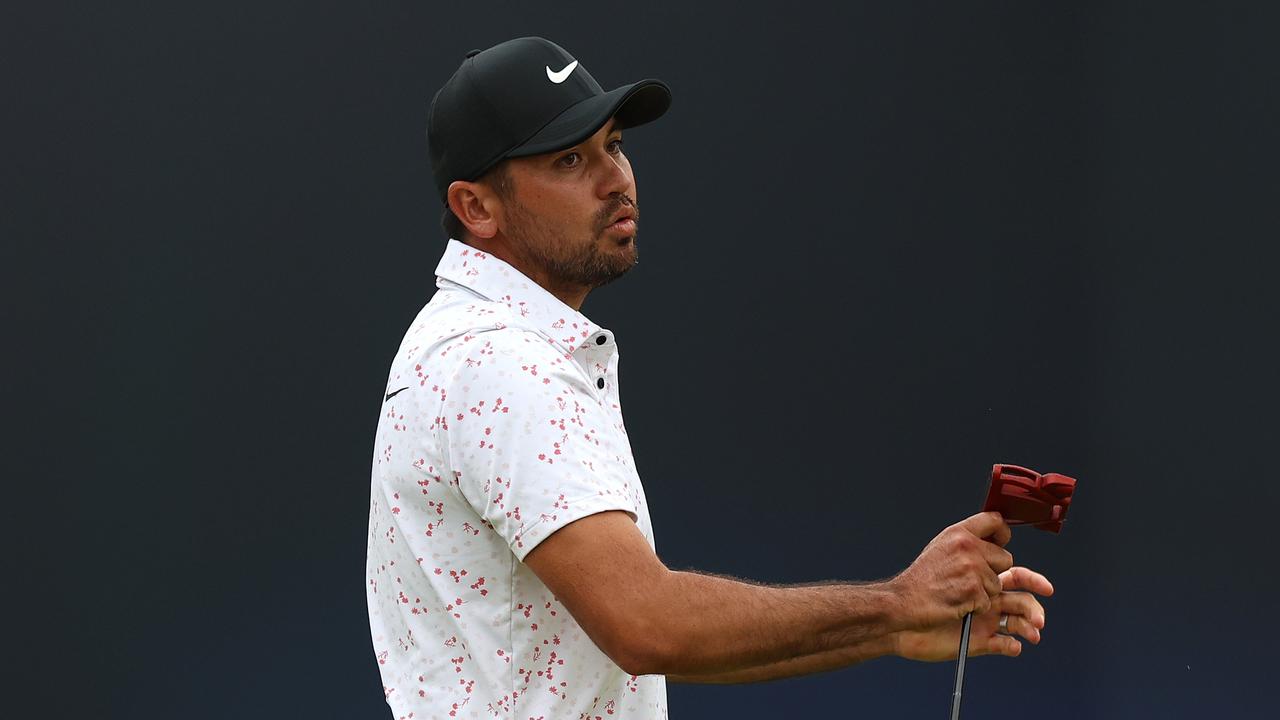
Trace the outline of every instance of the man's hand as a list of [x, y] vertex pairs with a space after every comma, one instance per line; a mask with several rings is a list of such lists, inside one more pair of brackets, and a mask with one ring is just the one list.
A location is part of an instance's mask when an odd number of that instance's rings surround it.
[[1013, 556], [1002, 547], [1011, 539], [1011, 530], [998, 512], [984, 512], [972, 516], [947, 528], [932, 540], [909, 567], [888, 582], [902, 602], [901, 630], [929, 630], [962, 619], [969, 611], [977, 615], [987, 613], [994, 601], [1004, 591], [998, 574], [1012, 568]]
[[[1021, 653], [1022, 643], [1012, 636], [997, 634], [1000, 616], [1006, 613], [1010, 616], [1007, 625], [1009, 632], [1020, 636], [1038, 645], [1045, 622], [1045, 609], [1031, 593], [1047, 596], [1053, 595], [1053, 586], [1044, 576], [1023, 567], [1014, 567], [998, 575], [1003, 591], [991, 604], [986, 612], [974, 615], [971, 626], [968, 656], [998, 654], [1014, 657]], [[955, 620], [925, 631], [902, 631], [894, 634], [895, 654], [908, 659], [932, 662], [957, 659], [963, 621]]]

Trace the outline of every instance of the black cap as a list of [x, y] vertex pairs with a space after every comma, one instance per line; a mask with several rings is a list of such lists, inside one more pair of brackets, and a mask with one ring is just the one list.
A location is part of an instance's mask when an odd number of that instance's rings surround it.
[[433, 98], [428, 116], [427, 140], [435, 181], [442, 201], [447, 205], [447, 189], [454, 180], [474, 181], [504, 158], [526, 156], [555, 151], [581, 143], [616, 115], [619, 129], [641, 125], [661, 117], [671, 105], [670, 88], [658, 79], [646, 79], [606, 92], [577, 60], [557, 44], [540, 37], [520, 37], [483, 50], [470, 50], [458, 69]]

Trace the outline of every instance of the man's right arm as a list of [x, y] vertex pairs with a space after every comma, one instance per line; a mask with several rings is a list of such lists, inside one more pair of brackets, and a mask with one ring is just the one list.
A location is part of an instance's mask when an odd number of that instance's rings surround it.
[[[622, 668], [633, 674], [662, 674], [686, 678], [722, 676], [721, 682], [752, 681], [764, 665], [784, 664], [770, 672], [796, 674], [831, 669], [889, 652], [893, 632], [926, 626], [989, 605], [989, 597], [1001, 591], [993, 568], [1008, 567], [1013, 559], [997, 545], [978, 539], [993, 534], [1007, 543], [1008, 527], [993, 514], [978, 515], [941, 533], [908, 571], [885, 583], [810, 585], [778, 587], [742, 582], [717, 576], [668, 570], [658, 559], [627, 514], [609, 510], [574, 521], [546, 538], [525, 557], [525, 562], [568, 609], [594, 642]], [[927, 554], [947, 562], [923, 563]], [[802, 662], [786, 662], [813, 656], [826, 657]]]

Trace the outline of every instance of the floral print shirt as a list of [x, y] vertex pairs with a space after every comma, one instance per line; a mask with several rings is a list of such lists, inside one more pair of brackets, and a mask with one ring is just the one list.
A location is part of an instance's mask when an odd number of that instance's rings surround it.
[[627, 674], [602, 652], [522, 559], [541, 541], [569, 522], [606, 510], [627, 511], [656, 552], [648, 509], [621, 414], [618, 386], [619, 352], [613, 332], [598, 326], [504, 261], [451, 238], [436, 269], [437, 290], [409, 327], [391, 364], [374, 445], [366, 576], [366, 588], [373, 648], [394, 718], [509, 718], [514, 720], [666, 718], [665, 676]]

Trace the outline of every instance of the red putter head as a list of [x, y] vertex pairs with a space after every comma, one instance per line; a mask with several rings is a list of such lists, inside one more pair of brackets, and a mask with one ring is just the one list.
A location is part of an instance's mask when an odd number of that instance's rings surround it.
[[1030, 525], [1055, 533], [1059, 533], [1066, 518], [1076, 482], [1073, 478], [1055, 473], [1040, 474], [1027, 468], [1010, 464], [994, 464], [992, 471], [991, 485], [982, 511], [999, 511], [1009, 526]]

